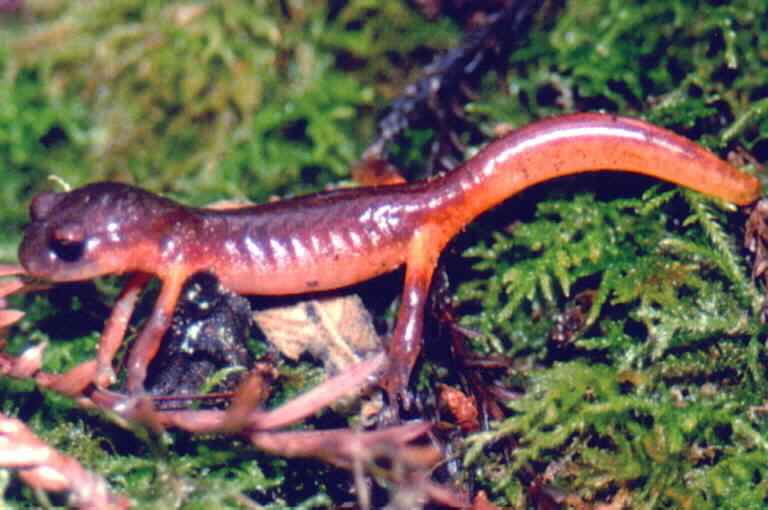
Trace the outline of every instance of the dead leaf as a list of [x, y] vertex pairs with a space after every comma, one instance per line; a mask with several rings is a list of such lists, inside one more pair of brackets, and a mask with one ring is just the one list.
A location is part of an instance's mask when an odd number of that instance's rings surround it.
[[383, 352], [383, 345], [361, 300], [357, 295], [348, 295], [309, 300], [286, 306], [277, 307], [254, 313], [254, 319], [266, 336], [269, 342], [276, 346], [289, 359], [298, 359], [304, 352], [308, 352], [323, 361], [327, 370], [331, 375], [339, 373], [355, 363]]

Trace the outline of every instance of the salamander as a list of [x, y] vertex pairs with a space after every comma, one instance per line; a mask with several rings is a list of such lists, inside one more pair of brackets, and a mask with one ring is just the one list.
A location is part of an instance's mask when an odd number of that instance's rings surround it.
[[493, 142], [454, 171], [424, 181], [321, 192], [282, 201], [236, 209], [217, 210], [192, 208], [133, 186], [111, 182], [99, 182], [66, 192], [41, 191], [30, 204], [31, 221], [19, 250], [20, 263], [32, 276], [53, 281], [83, 280], [110, 274], [131, 273], [107, 323], [96, 354], [98, 370], [93, 382], [103, 387], [113, 383], [112, 360], [121, 343], [136, 300], [153, 275], [163, 283], [152, 313], [127, 357], [127, 387], [130, 392], [142, 392], [148, 364], [157, 352], [184, 283], [189, 276], [203, 270], [213, 273], [229, 290], [246, 295], [286, 295], [331, 290], [364, 281], [405, 266], [404, 291], [390, 346], [390, 360], [382, 383], [391, 398], [404, 397], [409, 377], [420, 350], [424, 309], [433, 272], [444, 246], [477, 216], [527, 187], [559, 176], [596, 170], [621, 170], [649, 175], [744, 206], [759, 198], [759, 180], [736, 169], [685, 138], [641, 120], [608, 114], [582, 113], [541, 120], [518, 129]]

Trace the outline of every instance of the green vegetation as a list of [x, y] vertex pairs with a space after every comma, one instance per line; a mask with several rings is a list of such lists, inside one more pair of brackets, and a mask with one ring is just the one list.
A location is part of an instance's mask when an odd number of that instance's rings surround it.
[[[474, 224], [451, 251], [464, 253], [463, 271], [450, 274], [463, 323], [483, 333], [485, 340], [472, 339], [478, 351], [513, 356], [517, 369], [507, 377], [526, 393], [511, 404], [507, 419], [468, 439], [465, 467], [497, 505], [534, 508], [526, 487], [532, 477], [571, 506], [627, 498], [632, 508], [765, 508], [768, 504], [768, 360], [765, 327], [757, 320], [764, 290], [750, 279], [740, 240], [745, 215], [721, 203], [644, 177], [613, 174], [567, 178], [528, 190]], [[447, 21], [427, 22], [403, 0], [203, 2], [119, 1], [105, 3], [28, 0], [26, 11], [0, 14], [0, 196], [0, 248], [4, 261], [13, 261], [30, 197], [54, 174], [73, 186], [99, 179], [120, 179], [199, 205], [224, 197], [263, 201], [273, 195], [301, 194], [347, 178], [347, 170], [374, 136], [376, 117], [436, 53], [457, 43], [461, 30]], [[499, 123], [517, 125], [561, 112], [603, 109], [636, 116], [675, 129], [723, 156], [740, 146], [762, 163], [768, 161], [768, 6], [763, 0], [652, 2], [574, 0], [536, 23], [527, 44], [511, 53], [505, 74], [488, 74], [468, 108], [470, 120], [490, 136]], [[354, 499], [341, 472], [314, 462], [289, 461], [252, 451], [237, 441], [169, 434], [157, 442], [143, 439], [26, 382], [0, 379], [0, 411], [19, 416], [50, 444], [79, 459], [144, 508], [243, 508], [244, 496], [270, 508], [320, 508]], [[59, 372], [92, 355], [104, 313], [85, 302], [35, 296], [17, 304], [30, 313], [9, 334], [7, 350], [17, 354], [24, 344], [49, 341], [45, 369]], [[565, 343], [547, 339], [561, 314], [590, 294], [582, 323]], [[0, 509], [42, 503], [36, 493], [0, 473]], [[298, 386], [315, 381], [317, 371], [289, 367], [287, 379]], [[427, 162], [416, 148], [402, 160]], [[113, 286], [99, 282], [100, 295], [115, 295]], [[411, 133], [418, 148], [425, 133]]]

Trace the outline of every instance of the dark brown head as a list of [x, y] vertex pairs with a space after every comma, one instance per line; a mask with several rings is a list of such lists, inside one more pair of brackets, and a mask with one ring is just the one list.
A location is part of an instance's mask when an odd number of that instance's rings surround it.
[[171, 210], [183, 208], [173, 202], [138, 188], [118, 183], [101, 182], [92, 184], [67, 192], [42, 191], [35, 196], [30, 205], [31, 224], [27, 228], [19, 250], [19, 260], [26, 270], [35, 277], [55, 281], [71, 281], [87, 279], [108, 274], [116, 274], [140, 269], [145, 258], [153, 256], [152, 227], [154, 219]]

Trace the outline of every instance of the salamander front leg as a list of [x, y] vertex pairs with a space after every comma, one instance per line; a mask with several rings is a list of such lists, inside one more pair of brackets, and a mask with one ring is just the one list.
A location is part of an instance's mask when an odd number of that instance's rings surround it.
[[129, 355], [127, 365], [127, 381], [126, 386], [129, 393], [139, 393], [143, 391], [143, 385], [146, 378], [148, 365], [155, 356], [159, 348], [164, 334], [171, 322], [175, 308], [183, 283], [186, 278], [186, 273], [173, 274], [165, 280], [150, 317], [146, 322]]
[[421, 348], [424, 311], [432, 277], [439, 255], [439, 251], [442, 247], [430, 242], [428, 231], [423, 230], [416, 233], [409, 246], [404, 287], [399, 313], [389, 352], [389, 365], [381, 383], [389, 397], [390, 405], [396, 406], [397, 398], [399, 396], [405, 409], [410, 409], [411, 398], [407, 391], [407, 387], [410, 375]]
[[97, 387], [107, 388], [114, 383], [116, 378], [111, 362], [125, 337], [127, 326], [135, 307], [136, 300], [146, 286], [152, 276], [146, 273], [134, 273], [129, 278], [113, 306], [111, 314], [102, 333], [96, 356], [97, 363], [94, 381]]

